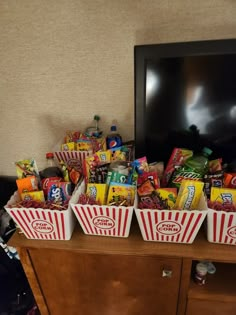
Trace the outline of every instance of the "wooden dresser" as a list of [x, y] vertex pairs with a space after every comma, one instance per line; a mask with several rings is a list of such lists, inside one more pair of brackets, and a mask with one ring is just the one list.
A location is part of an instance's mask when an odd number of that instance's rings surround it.
[[[217, 314], [230, 315], [236, 315], [236, 250], [235, 246], [214, 244], [207, 242], [204, 232], [200, 231], [193, 244], [189, 245], [143, 241], [138, 227], [135, 222], [131, 228], [130, 236], [126, 239], [106, 237], [86, 236], [77, 225], [70, 241], [49, 241], [29, 240], [23, 235], [16, 232], [8, 244], [18, 249], [24, 269], [32, 289], [42, 315], [134, 315], [213, 315]], [[192, 271], [198, 260], [209, 260], [215, 263], [217, 270], [214, 275], [208, 275], [207, 282], [203, 287], [193, 283]]]

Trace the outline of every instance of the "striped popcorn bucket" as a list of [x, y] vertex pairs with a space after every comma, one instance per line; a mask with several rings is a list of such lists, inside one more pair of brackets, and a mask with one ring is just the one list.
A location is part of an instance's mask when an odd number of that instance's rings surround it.
[[133, 211], [133, 207], [127, 207], [119, 206], [121, 207], [109, 206], [92, 206], [88, 205], [72, 204], [72, 208], [85, 234], [115, 237], [128, 237], [132, 218]]
[[135, 212], [141, 232], [142, 236], [145, 241], [169, 242], [178, 243], [182, 243], [191, 244], [194, 240], [207, 214], [207, 208], [204, 196], [202, 195], [199, 207], [200, 210], [193, 210], [189, 211], [185, 210], [165, 210], [143, 209], [135, 209]]
[[[60, 211], [56, 210], [44, 209], [40, 208], [36, 209], [34, 208], [12, 207], [8, 206], [17, 204], [20, 200], [18, 192], [15, 192], [5, 207], [6, 210], [16, 224], [22, 231], [28, 239], [53, 240], [69, 240], [71, 237], [76, 223], [76, 219], [70, 206], [70, 204], [67, 210]], [[71, 198], [71, 203], [79, 198], [76, 191]]]
[[82, 171], [82, 164], [84, 159], [92, 154], [92, 151], [55, 151], [54, 153], [56, 158], [60, 164], [60, 161], [62, 161], [67, 165], [77, 165], [78, 168], [78, 161], [80, 162], [79, 165], [79, 166]]
[[211, 209], [208, 210], [207, 219], [207, 238], [209, 242], [225, 244], [232, 245], [236, 245], [236, 213], [222, 211], [218, 211]]
[[[131, 223], [134, 207], [129, 207], [119, 206], [121, 207], [102, 205], [103, 206], [93, 205], [84, 205], [73, 203], [71, 203], [71, 207], [77, 219], [85, 234], [94, 235], [116, 237], [128, 237], [130, 229]], [[85, 182], [83, 181], [79, 188], [78, 192], [83, 193], [85, 190]]]

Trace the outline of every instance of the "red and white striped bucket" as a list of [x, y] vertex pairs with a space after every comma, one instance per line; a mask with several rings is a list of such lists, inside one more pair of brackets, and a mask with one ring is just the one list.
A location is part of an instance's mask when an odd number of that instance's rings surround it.
[[143, 239], [146, 241], [171, 242], [176, 243], [184, 243], [191, 244], [194, 240], [207, 214], [207, 208], [204, 196], [202, 196], [199, 206], [199, 210], [193, 210], [189, 211], [185, 210], [165, 210], [143, 209], [135, 209], [136, 215]]
[[76, 160], [81, 162], [81, 170], [82, 168], [82, 163], [85, 158], [92, 155], [92, 151], [55, 151], [54, 153], [58, 161], [58, 162], [62, 161], [66, 164], [70, 163], [70, 161], [72, 161]]
[[211, 209], [208, 210], [207, 219], [207, 238], [209, 242], [225, 244], [232, 245], [236, 245], [236, 213], [222, 211], [218, 211]]
[[71, 204], [72, 208], [85, 234], [105, 236], [118, 237], [128, 237], [132, 218], [133, 211], [133, 207], [127, 207], [97, 206], [83, 205], [75, 204]]
[[[76, 219], [70, 206], [70, 204], [67, 210], [60, 211], [56, 210], [45, 209], [39, 208], [38, 209], [32, 208], [27, 208], [17, 207], [11, 208], [10, 205], [14, 205], [20, 200], [18, 192], [15, 192], [14, 194], [8, 202], [5, 208], [8, 213], [12, 218], [16, 224], [21, 229], [25, 236], [29, 239], [54, 240], [69, 240], [71, 237], [76, 223]], [[72, 197], [70, 202], [79, 199], [75, 191]]]
[[[128, 237], [129, 235], [132, 218], [134, 207], [129, 207], [119, 206], [121, 207], [102, 205], [103, 206], [93, 205], [87, 205], [75, 204], [71, 203], [71, 207], [83, 230], [84, 234], [94, 235], [116, 237]], [[84, 181], [79, 188], [81, 192], [84, 192], [85, 186]]]

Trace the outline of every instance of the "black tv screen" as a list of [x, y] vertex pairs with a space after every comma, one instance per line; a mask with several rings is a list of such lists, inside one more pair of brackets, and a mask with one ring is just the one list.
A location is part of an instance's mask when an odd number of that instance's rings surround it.
[[167, 162], [174, 147], [190, 148], [195, 152], [200, 151], [205, 145], [213, 151], [211, 159], [222, 157], [224, 163], [229, 163], [236, 160], [236, 39], [224, 40], [178, 43], [146, 45], [135, 46], [134, 50], [135, 70], [135, 158], [146, 156], [149, 162], [160, 161]]

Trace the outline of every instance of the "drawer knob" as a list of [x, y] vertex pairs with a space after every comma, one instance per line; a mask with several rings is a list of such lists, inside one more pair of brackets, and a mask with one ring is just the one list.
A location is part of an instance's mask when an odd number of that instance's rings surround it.
[[172, 276], [172, 270], [168, 269], [163, 269], [162, 272], [162, 277], [167, 278], [171, 278]]

